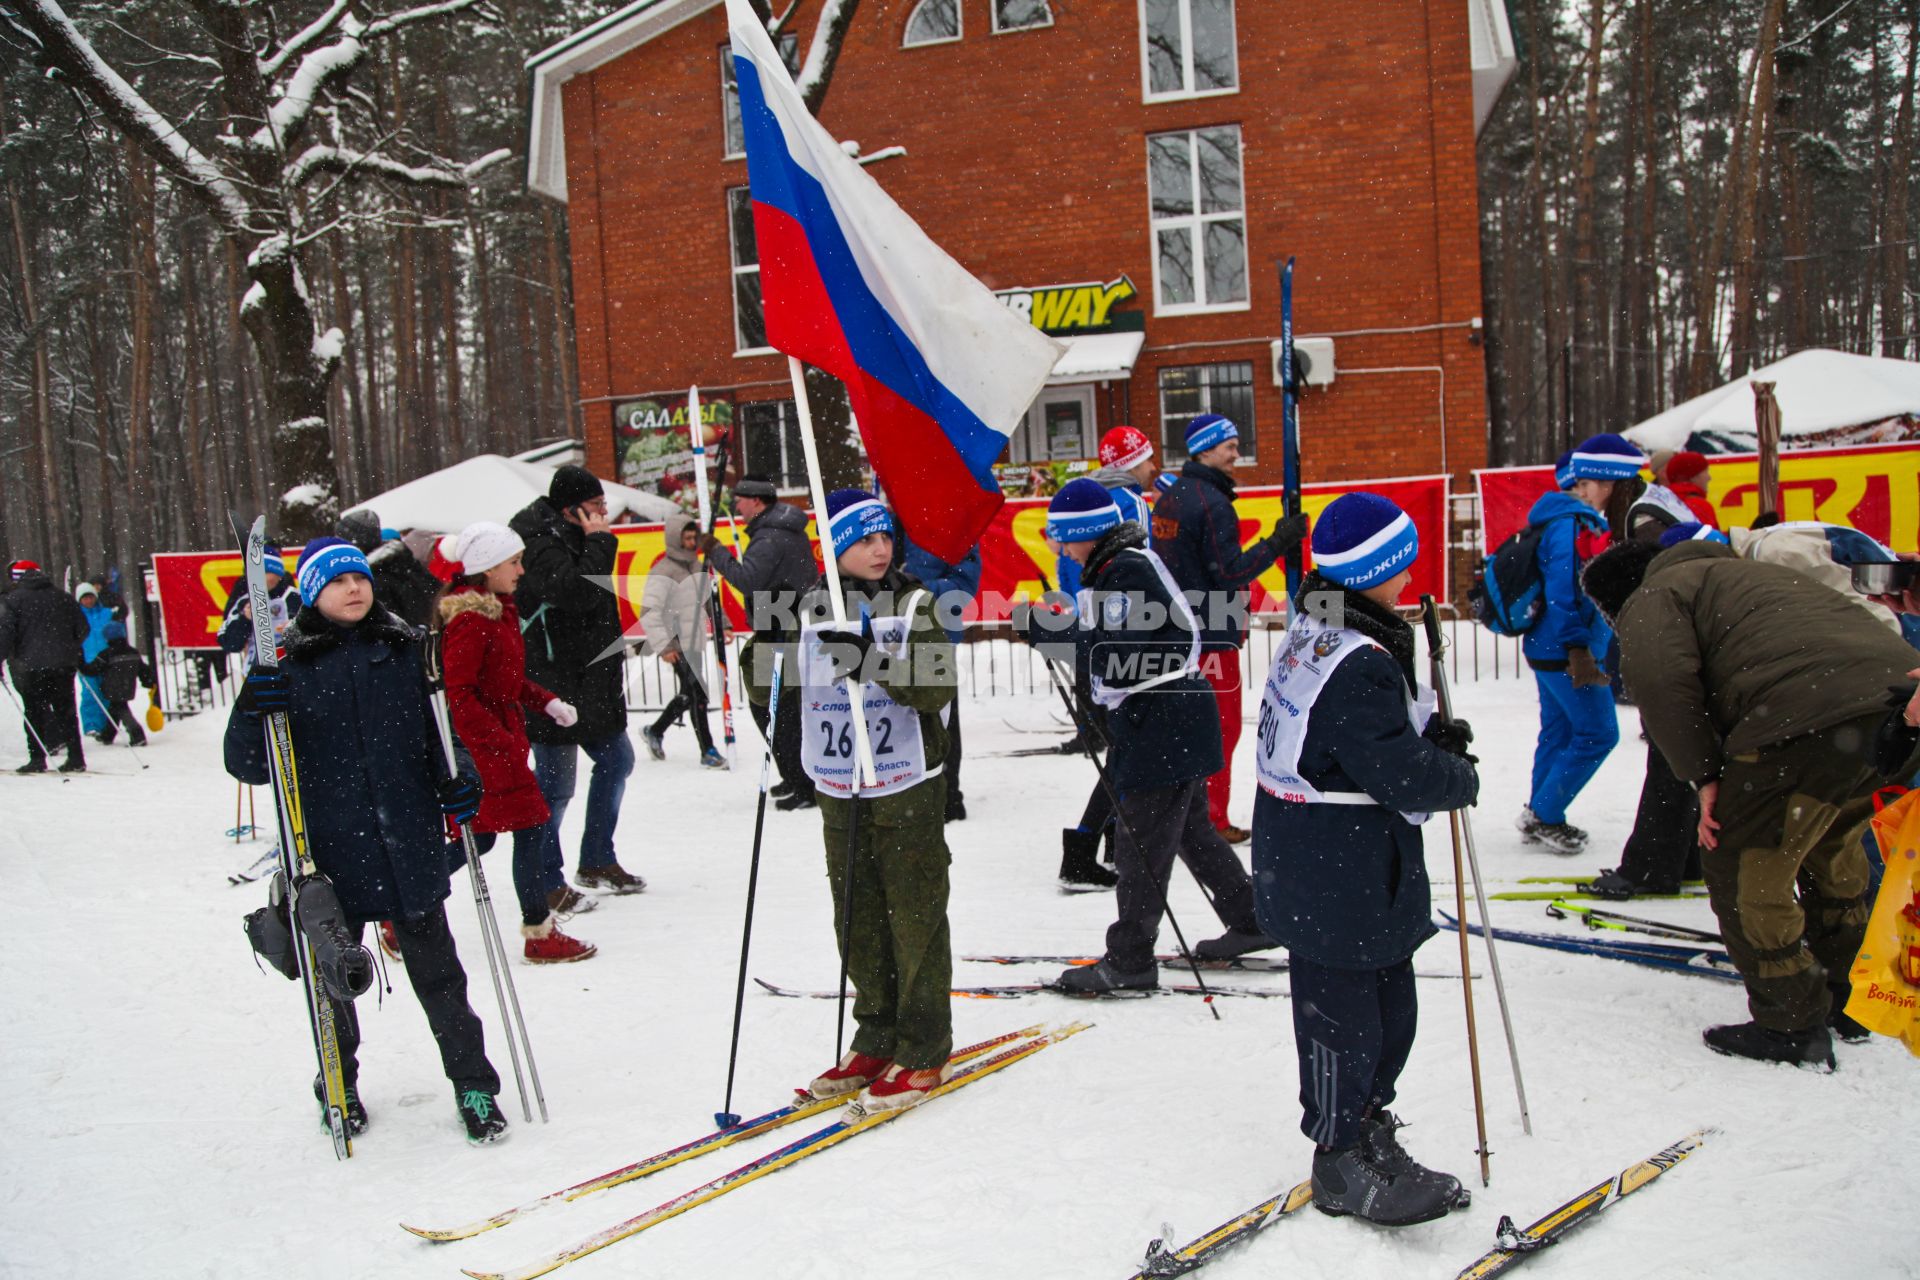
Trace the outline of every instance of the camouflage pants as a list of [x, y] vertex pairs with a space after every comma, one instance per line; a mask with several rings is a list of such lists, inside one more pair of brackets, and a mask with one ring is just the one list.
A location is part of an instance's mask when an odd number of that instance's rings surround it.
[[[948, 913], [950, 855], [943, 836], [947, 783], [942, 774], [893, 796], [859, 801], [858, 829], [852, 859], [852, 909], [846, 958], [850, 983], [856, 988], [854, 1049], [918, 1070], [944, 1064], [953, 1048], [950, 997], [952, 961]], [[846, 878], [851, 801], [820, 795], [827, 872], [834, 899], [836, 936], [847, 911]]]
[[1795, 738], [1729, 760], [1721, 780], [1715, 816], [1721, 824], [1717, 848], [1701, 852], [1710, 898], [1730, 955], [1745, 981], [1753, 1020], [1774, 1030], [1799, 1031], [1823, 1022], [1835, 1000], [1845, 1003], [1850, 966], [1863, 940], [1869, 905], [1865, 897], [1869, 871], [1861, 841], [1872, 814], [1872, 793], [1882, 780], [1866, 761], [1878, 716]]

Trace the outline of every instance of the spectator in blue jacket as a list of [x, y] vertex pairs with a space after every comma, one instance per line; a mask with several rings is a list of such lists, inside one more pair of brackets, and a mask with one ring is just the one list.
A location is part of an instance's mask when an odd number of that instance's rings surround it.
[[[92, 583], [82, 582], [75, 587], [74, 595], [87, 619], [89, 630], [83, 645], [83, 661], [90, 664], [106, 650], [108, 643], [104, 628], [115, 620], [113, 609], [102, 602], [99, 591]], [[113, 726], [104, 702], [98, 677], [83, 674], [80, 678], [81, 687], [80, 714], [83, 732], [105, 741], [104, 735]]]
[[1207, 813], [1216, 830], [1234, 844], [1246, 841], [1250, 833], [1229, 823], [1232, 760], [1241, 732], [1242, 682], [1238, 652], [1245, 643], [1250, 584], [1282, 557], [1298, 551], [1308, 527], [1304, 516], [1281, 517], [1267, 536], [1243, 547], [1240, 540], [1240, 519], [1234, 505], [1235, 480], [1230, 472], [1239, 456], [1238, 426], [1222, 415], [1209, 413], [1195, 416], [1184, 429], [1188, 456], [1178, 482], [1156, 500], [1151, 521], [1152, 549], [1196, 606], [1202, 630], [1202, 671], [1215, 695], [1222, 738], [1223, 764], [1207, 785]]
[[[957, 563], [947, 563], [916, 543], [902, 530], [899, 544], [901, 569], [932, 592], [936, 619], [950, 643], [958, 644], [964, 639], [965, 625], [961, 614], [978, 593], [981, 575], [981, 555], [977, 544]], [[948, 753], [944, 762], [948, 788], [944, 814], [945, 822], [962, 821], [966, 816], [960, 776], [962, 754], [959, 715], [960, 700], [957, 696], [947, 704]]]
[[1598, 550], [1610, 532], [1606, 513], [1619, 487], [1633, 480], [1646, 460], [1638, 449], [1618, 435], [1602, 434], [1582, 442], [1556, 471], [1573, 481], [1569, 490], [1544, 494], [1529, 512], [1529, 525], [1545, 528], [1537, 551], [1546, 611], [1523, 639], [1523, 653], [1535, 677], [1540, 709], [1540, 728], [1532, 772], [1530, 798], [1516, 822], [1526, 842], [1565, 855], [1579, 854], [1586, 846], [1587, 832], [1567, 822], [1567, 809], [1617, 743], [1619, 735], [1614, 699], [1603, 665], [1612, 642], [1611, 628], [1579, 586], [1583, 546]]

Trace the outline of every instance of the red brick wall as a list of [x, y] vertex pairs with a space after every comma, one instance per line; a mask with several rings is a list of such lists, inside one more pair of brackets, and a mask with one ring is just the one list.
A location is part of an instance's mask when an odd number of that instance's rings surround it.
[[[828, 130], [869, 150], [901, 144], [909, 153], [869, 169], [931, 236], [993, 289], [1131, 276], [1147, 318], [1147, 344], [1126, 395], [1136, 426], [1158, 432], [1157, 370], [1164, 365], [1252, 360], [1260, 459], [1245, 480], [1279, 480], [1281, 398], [1269, 375], [1267, 343], [1280, 334], [1277, 260], [1296, 255], [1296, 334], [1464, 323], [1480, 314], [1478, 216], [1466, 8], [1462, 0], [1374, 0], [1363, 6], [1284, 5], [1248, 0], [1238, 3], [1239, 94], [1143, 105], [1137, 7], [1124, 1], [1054, 0], [1054, 28], [991, 35], [987, 0], [965, 0], [961, 42], [903, 50], [898, 43], [913, 0], [866, 0], [822, 111]], [[745, 161], [725, 161], [717, 50], [726, 33], [718, 6], [566, 87], [564, 96], [577, 335], [591, 466], [612, 474], [611, 407], [595, 400], [686, 387], [773, 383], [738, 398], [784, 395], [784, 357], [734, 357], [725, 189], [746, 183]], [[1253, 305], [1244, 311], [1164, 318], [1153, 313], [1144, 137], [1150, 132], [1238, 123], [1242, 134]], [[1311, 390], [1300, 410], [1307, 480], [1428, 473], [1442, 469], [1440, 376], [1431, 372], [1342, 374], [1332, 388]], [[1486, 459], [1483, 352], [1464, 328], [1335, 339], [1340, 368], [1441, 367], [1445, 372], [1445, 467], [1462, 480]], [[1106, 394], [1099, 395], [1099, 428], [1111, 425]]]

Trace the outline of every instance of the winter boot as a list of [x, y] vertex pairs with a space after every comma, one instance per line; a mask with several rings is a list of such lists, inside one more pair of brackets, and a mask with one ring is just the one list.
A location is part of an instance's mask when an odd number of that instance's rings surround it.
[[86, 763], [82, 752], [77, 742], [69, 750], [66, 760], [59, 766], [57, 771], [64, 774], [86, 772]]
[[526, 962], [532, 964], [547, 964], [566, 963], [588, 959], [597, 953], [597, 946], [568, 936], [558, 929], [555, 916], [551, 913], [539, 925], [521, 925], [521, 932], [524, 939], [523, 955]]
[[1845, 1010], [1853, 989], [1850, 983], [1829, 984], [1831, 1002], [1827, 1025], [1832, 1035], [1847, 1043], [1855, 1044], [1867, 1042], [1873, 1034], [1871, 1030], [1847, 1014]]
[[597, 907], [597, 900], [583, 895], [572, 887], [564, 885], [551, 891], [548, 896], [549, 911], [568, 917], [592, 911]]
[[887, 1059], [849, 1049], [836, 1065], [814, 1079], [804, 1091], [815, 1098], [828, 1098], [856, 1092], [881, 1076], [892, 1063]]
[[1584, 851], [1589, 833], [1568, 823], [1546, 823], [1537, 818], [1531, 809], [1523, 806], [1515, 824], [1522, 833], [1524, 843], [1541, 846], [1551, 852], [1564, 855], [1576, 855]]
[[797, 783], [790, 793], [776, 801], [776, 808], [783, 811], [792, 811], [816, 808], [818, 803], [814, 790], [810, 785], [804, 788]]
[[372, 957], [365, 947], [354, 941], [346, 926], [344, 913], [333, 887], [324, 877], [315, 875], [297, 882], [294, 903], [301, 931], [311, 945], [317, 971], [328, 994], [337, 1001], [350, 1002], [372, 986], [374, 978]]
[[949, 1062], [934, 1068], [915, 1070], [896, 1065], [891, 1066], [861, 1092], [854, 1105], [865, 1114], [910, 1107], [924, 1100], [934, 1090], [951, 1078], [953, 1065]]
[[1281, 944], [1258, 929], [1245, 930], [1234, 928], [1217, 937], [1200, 941], [1193, 946], [1192, 954], [1197, 961], [1225, 961], [1247, 954], [1276, 948]]
[[1447, 1214], [1455, 1205], [1455, 1195], [1445, 1186], [1418, 1178], [1410, 1172], [1395, 1174], [1384, 1167], [1365, 1141], [1345, 1149], [1315, 1149], [1311, 1177], [1314, 1207], [1329, 1216], [1358, 1216], [1377, 1225], [1395, 1227], [1431, 1221]]
[[783, 779], [772, 786], [769, 790], [769, 795], [776, 799], [784, 798], [794, 792], [794, 784]]
[[1764, 1027], [1755, 1022], [1710, 1027], [1703, 1034], [1704, 1042], [1717, 1053], [1760, 1061], [1781, 1063], [1828, 1072], [1836, 1068], [1830, 1031], [1825, 1023], [1800, 1031], [1778, 1031]]
[[496, 1097], [480, 1089], [466, 1089], [458, 1095], [457, 1110], [464, 1126], [469, 1144], [478, 1146], [503, 1141], [507, 1137], [508, 1122], [498, 1106]]
[[1151, 964], [1143, 971], [1129, 972], [1118, 969], [1109, 958], [1105, 957], [1093, 964], [1068, 968], [1051, 985], [1062, 993], [1076, 995], [1099, 995], [1127, 991], [1149, 991], [1158, 988], [1158, 970]]
[[290, 980], [299, 979], [299, 970], [286, 905], [285, 879], [282, 873], [275, 871], [269, 883], [269, 904], [250, 913], [244, 919], [244, 931], [254, 952]]
[[45, 759], [39, 756], [33, 756], [26, 762], [15, 769], [16, 774], [25, 774], [43, 773], [47, 771], [47, 765]]
[[[366, 1131], [369, 1122], [367, 1113], [358, 1095], [356, 1082], [349, 1081], [345, 1083], [345, 1100], [344, 1115], [349, 1136], [358, 1137]], [[320, 1116], [323, 1127], [327, 1127], [327, 1109], [323, 1077], [317, 1073], [313, 1081], [313, 1094], [320, 1107]]]
[[587, 888], [601, 889], [616, 895], [638, 894], [645, 891], [646, 883], [643, 878], [629, 873], [616, 862], [611, 862], [604, 866], [582, 869], [576, 873], [575, 884]]
[[1216, 829], [1218, 834], [1231, 845], [1238, 845], [1246, 843], [1250, 840], [1251, 834], [1250, 830], [1233, 825], [1229, 823]]
[[1450, 1208], [1466, 1208], [1471, 1198], [1457, 1177], [1420, 1166], [1405, 1150], [1398, 1141], [1396, 1131], [1405, 1125], [1392, 1112], [1377, 1108], [1362, 1119], [1361, 1146], [1372, 1163], [1392, 1175], [1413, 1177], [1444, 1189], [1451, 1197]]
[[701, 768], [723, 770], [728, 767], [726, 758], [714, 748], [709, 747], [703, 751], [699, 761]]
[[653, 728], [643, 729], [641, 734], [642, 742], [652, 759], [657, 760], [664, 760], [665, 756], [662, 731]]
[[1059, 873], [1060, 887], [1069, 892], [1086, 892], [1113, 888], [1117, 883], [1117, 875], [1099, 863], [1097, 855], [1101, 836], [1097, 833], [1068, 828], [1062, 831], [1063, 856]]

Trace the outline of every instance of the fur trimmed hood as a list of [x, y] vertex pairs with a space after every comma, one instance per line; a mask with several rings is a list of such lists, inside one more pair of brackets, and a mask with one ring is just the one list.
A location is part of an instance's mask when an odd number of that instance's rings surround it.
[[476, 613], [490, 621], [498, 621], [504, 615], [504, 603], [499, 596], [482, 588], [466, 587], [446, 593], [437, 603], [437, 613], [443, 628], [448, 625], [456, 618], [467, 613]]

